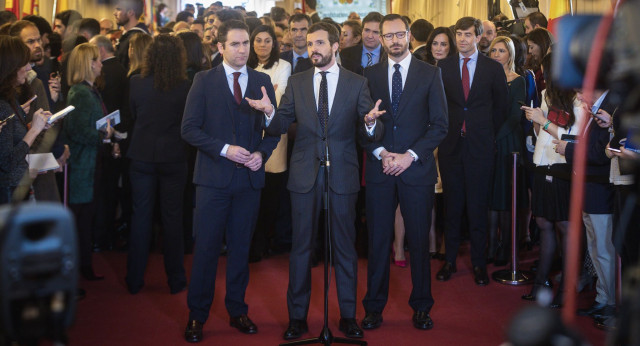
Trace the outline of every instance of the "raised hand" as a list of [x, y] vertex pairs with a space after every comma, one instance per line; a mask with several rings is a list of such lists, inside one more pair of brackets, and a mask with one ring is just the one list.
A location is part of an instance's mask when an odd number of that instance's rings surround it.
[[227, 148], [226, 157], [226, 158], [234, 162], [238, 163], [243, 164], [247, 163], [250, 159], [251, 157], [251, 153], [242, 147], [233, 145], [231, 145]]
[[247, 97], [245, 97], [251, 107], [266, 114], [271, 114], [272, 111], [273, 113], [273, 107], [269, 98], [266, 91], [264, 85], [261, 89], [263, 95], [262, 99], [258, 100], [254, 100]]
[[374, 107], [364, 118], [365, 123], [369, 126], [372, 126], [375, 122], [376, 119], [386, 112], [385, 110], [380, 111], [379, 108], [380, 103], [381, 105], [381, 100], [379, 99], [376, 103]]
[[604, 128], [609, 128], [612, 124], [612, 116], [606, 111], [602, 109], [600, 109], [594, 114], [593, 115], [595, 120], [599, 127]]
[[250, 155], [249, 159], [244, 165], [253, 171], [257, 171], [262, 165], [262, 154], [259, 152], [255, 152]]

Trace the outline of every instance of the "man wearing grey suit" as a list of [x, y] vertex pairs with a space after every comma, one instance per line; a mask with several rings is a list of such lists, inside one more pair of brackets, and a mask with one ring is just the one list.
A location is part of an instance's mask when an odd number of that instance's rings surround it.
[[276, 113], [265, 94], [262, 100], [248, 100], [252, 106], [268, 115], [266, 132], [272, 135], [284, 133], [292, 122], [297, 120], [297, 136], [292, 154], [288, 187], [291, 194], [293, 231], [287, 298], [290, 322], [284, 334], [284, 339], [295, 339], [308, 331], [306, 320], [309, 306], [311, 289], [311, 272], [310, 267], [313, 241], [315, 237], [325, 188], [324, 166], [327, 162], [324, 149], [328, 147], [331, 171], [328, 183], [329, 187], [331, 240], [336, 278], [338, 300], [341, 314], [340, 329], [347, 337], [362, 337], [363, 333], [355, 321], [356, 307], [357, 257], [355, 246], [355, 204], [359, 187], [359, 169], [356, 151], [356, 130], [363, 127], [364, 116], [377, 116], [378, 110], [373, 105], [365, 78], [348, 71], [337, 64], [335, 56], [339, 46], [339, 32], [330, 24], [322, 22], [312, 25], [307, 34], [308, 51], [315, 68], [292, 76]]

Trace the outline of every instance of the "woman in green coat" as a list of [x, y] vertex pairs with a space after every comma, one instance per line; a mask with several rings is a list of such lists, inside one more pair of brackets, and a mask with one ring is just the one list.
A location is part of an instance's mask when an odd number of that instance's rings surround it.
[[67, 75], [70, 88], [68, 95], [68, 104], [74, 106], [75, 110], [68, 114], [64, 120], [64, 134], [71, 153], [69, 161], [69, 206], [75, 216], [79, 242], [80, 256], [80, 270], [84, 278], [88, 280], [98, 280], [103, 278], [94, 274], [92, 264], [91, 237], [93, 220], [96, 213], [97, 188], [100, 172], [99, 161], [99, 150], [104, 140], [110, 140], [114, 130], [108, 125], [106, 132], [101, 132], [96, 129], [96, 121], [105, 116], [106, 112], [99, 93], [94, 85], [94, 81], [101, 71], [102, 65], [97, 47], [88, 43], [83, 43], [74, 48], [70, 55]]

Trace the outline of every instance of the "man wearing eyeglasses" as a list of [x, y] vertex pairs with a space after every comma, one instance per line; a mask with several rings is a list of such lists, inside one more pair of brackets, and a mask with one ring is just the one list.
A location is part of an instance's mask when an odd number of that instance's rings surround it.
[[380, 39], [380, 24], [383, 18], [381, 14], [377, 12], [371, 12], [363, 19], [362, 30], [362, 43], [342, 50], [340, 52], [341, 63], [343, 67], [355, 73], [362, 75], [365, 68], [376, 64], [387, 59], [387, 54], [382, 47]]
[[378, 64], [364, 70], [364, 76], [368, 79], [372, 100], [382, 100], [380, 111], [386, 111], [377, 119], [366, 123], [369, 134], [377, 126], [383, 125], [384, 136], [379, 140], [372, 141], [365, 148], [367, 158], [365, 175], [366, 185], [366, 209], [368, 232], [368, 261], [367, 292], [363, 300], [366, 315], [361, 324], [364, 329], [376, 329], [383, 322], [382, 313], [387, 302], [389, 289], [389, 256], [394, 234], [395, 211], [399, 203], [404, 220], [410, 255], [410, 265], [413, 288], [408, 302], [414, 311], [413, 326], [424, 331], [434, 326], [429, 314], [434, 302], [431, 291], [429, 243], [429, 231], [437, 174], [433, 152], [446, 135], [448, 126], [446, 98], [439, 69], [414, 57], [409, 50], [410, 35], [408, 22], [397, 14], [390, 14], [383, 17], [380, 24], [380, 42], [388, 56]]
[[305, 14], [295, 14], [289, 18], [289, 35], [293, 43], [293, 49], [280, 54], [280, 58], [287, 61], [291, 64], [291, 72], [294, 73], [301, 72], [313, 67], [307, 51], [307, 34], [311, 21], [310, 17]]

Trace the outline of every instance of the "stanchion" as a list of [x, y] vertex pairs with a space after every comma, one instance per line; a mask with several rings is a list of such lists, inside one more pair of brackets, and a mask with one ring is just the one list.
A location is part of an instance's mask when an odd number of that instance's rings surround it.
[[64, 182], [63, 187], [63, 203], [65, 207], [68, 207], [68, 166], [66, 163], [63, 167]]
[[526, 271], [519, 271], [518, 268], [517, 245], [517, 224], [516, 220], [517, 210], [517, 161], [519, 153], [514, 151], [513, 156], [512, 181], [512, 204], [511, 209], [512, 213], [511, 222], [511, 268], [495, 271], [492, 275], [493, 279], [499, 283], [507, 285], [522, 285], [532, 283], [534, 276], [533, 272]]

